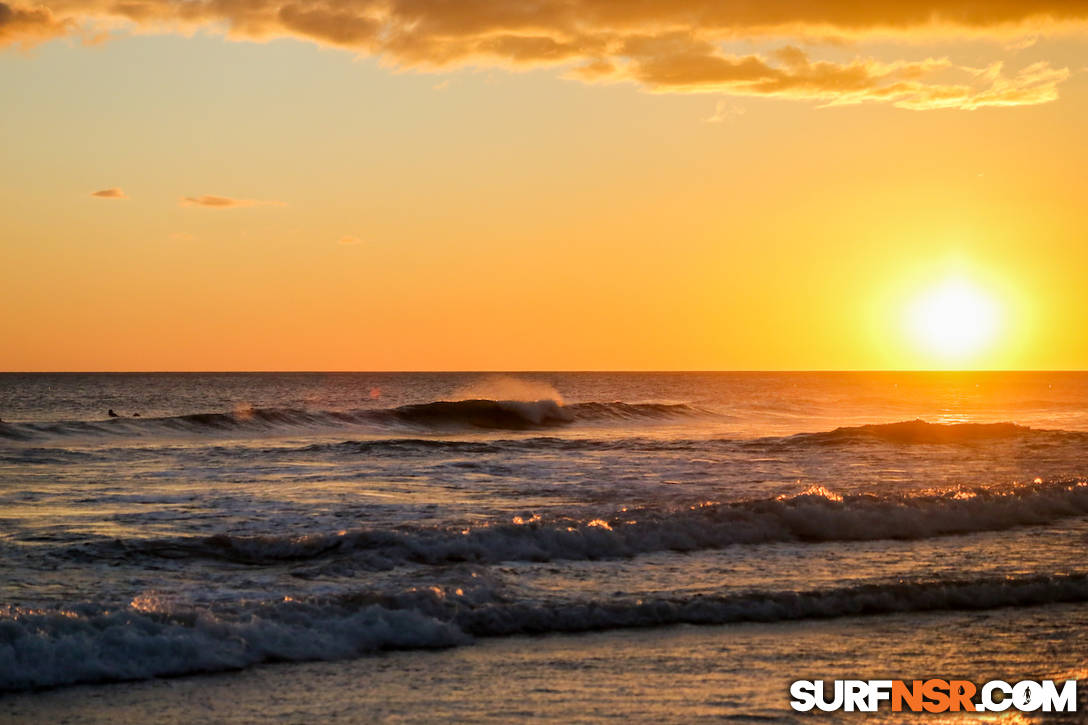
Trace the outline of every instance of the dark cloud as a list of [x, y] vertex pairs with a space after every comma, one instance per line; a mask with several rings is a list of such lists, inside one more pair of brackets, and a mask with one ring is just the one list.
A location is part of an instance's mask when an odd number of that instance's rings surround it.
[[74, 26], [72, 19], [56, 17], [47, 6], [13, 6], [0, 1], [0, 46], [11, 44], [27, 45], [70, 33]]
[[[1007, 38], [1035, 36], [1060, 27], [1083, 31], [1088, 23], [1088, 0], [766, 0], [762, 2], [705, 0], [216, 0], [49, 0], [44, 4], [0, 4], [0, 43], [32, 43], [105, 20], [126, 19], [149, 31], [190, 30], [197, 27], [224, 28], [232, 39], [294, 37], [375, 55], [400, 66], [429, 69], [471, 65], [527, 66], [567, 63], [571, 76], [592, 81], [634, 81], [658, 92], [707, 92], [821, 99], [831, 103], [873, 101], [893, 102], [910, 108], [1010, 105], [1045, 102], [1056, 97], [1056, 86], [1069, 72], [1047, 66], [989, 78], [975, 76], [951, 84], [933, 79], [934, 66], [897, 59], [888, 63], [864, 58], [842, 63], [812, 60], [791, 42], [815, 39], [885, 37], [890, 34], [920, 38], [989, 35]], [[729, 40], [763, 38], [767, 44], [786, 46], [770, 54], [728, 55], [721, 50]]]

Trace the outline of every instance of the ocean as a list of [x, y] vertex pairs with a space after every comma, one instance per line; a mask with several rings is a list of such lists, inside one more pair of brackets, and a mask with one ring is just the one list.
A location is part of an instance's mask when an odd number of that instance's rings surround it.
[[790, 721], [788, 682], [803, 678], [1081, 679], [1082, 710], [1088, 664], [1088, 373], [308, 373], [0, 374], [0, 712], [0, 720], [308, 722], [554, 719]]

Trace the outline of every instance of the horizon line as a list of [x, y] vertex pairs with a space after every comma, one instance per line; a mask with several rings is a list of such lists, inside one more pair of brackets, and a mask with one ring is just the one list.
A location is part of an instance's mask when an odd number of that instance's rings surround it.
[[1012, 369], [990, 368], [847, 368], [713, 369], [442, 369], [420, 370], [386, 369], [382, 370], [322, 369], [233, 369], [209, 370], [174, 370], [158, 369], [136, 370], [12, 370], [0, 371], [0, 375], [16, 375], [113, 374], [117, 375], [132, 374], [508, 374], [562, 374], [585, 373], [616, 374], [666, 374], [677, 373], [700, 374], [773, 374], [850, 373], [1086, 373], [1088, 369], [1060, 368], [1036, 368]]

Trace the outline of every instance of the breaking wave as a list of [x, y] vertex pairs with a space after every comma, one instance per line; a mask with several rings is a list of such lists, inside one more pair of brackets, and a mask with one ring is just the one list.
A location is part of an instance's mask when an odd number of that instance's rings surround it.
[[179, 434], [195, 434], [240, 431], [264, 432], [305, 428], [324, 429], [348, 426], [391, 427], [429, 430], [522, 430], [543, 429], [579, 423], [597, 423], [647, 421], [706, 415], [711, 413], [683, 404], [605, 402], [591, 402], [563, 405], [553, 400], [523, 401], [480, 400], [440, 401], [382, 409], [363, 409], [351, 411], [316, 411], [288, 408], [247, 408], [232, 412], [203, 413], [157, 418], [115, 418], [93, 421], [64, 421], [37, 423], [0, 423], [0, 439], [26, 441], [49, 437], [93, 436], [139, 436]]
[[554, 426], [572, 423], [578, 415], [577, 406], [564, 406], [554, 400], [541, 400], [532, 402], [480, 400], [442, 401], [403, 406], [378, 413], [379, 417], [386, 416], [393, 421], [428, 427], [468, 426], [477, 428], [514, 430]]
[[0, 609], [0, 692], [87, 682], [121, 681], [238, 669], [263, 662], [343, 659], [383, 649], [438, 648], [463, 643], [469, 638], [455, 626], [410, 610], [390, 610], [376, 606], [312, 617], [286, 609], [254, 612], [241, 618], [218, 617], [207, 611], [146, 611], [139, 602], [117, 611], [42, 610]]
[[61, 610], [34, 610], [10, 607], [0, 613], [0, 691], [14, 691], [82, 683], [132, 680], [239, 669], [266, 662], [348, 659], [379, 650], [441, 648], [470, 643], [473, 638], [687, 624], [716, 625], [746, 622], [768, 622], [948, 610], [972, 610], [1088, 601], [1088, 575], [1080, 574], [894, 582], [805, 591], [752, 592], [738, 595], [640, 599], [578, 600], [550, 603], [467, 598], [460, 589], [415, 589], [396, 595], [356, 595], [323, 600], [262, 602], [234, 614], [176, 607], [144, 596], [112, 612], [90, 604]]
[[246, 536], [222, 535], [165, 539], [97, 539], [62, 550], [58, 557], [93, 560], [151, 557], [174, 559], [201, 558], [259, 565], [276, 562], [336, 556], [357, 568], [379, 570], [410, 564], [439, 565], [462, 562], [493, 563], [508, 561], [590, 560], [631, 557], [649, 552], [720, 549], [728, 546], [774, 542], [868, 541], [886, 539], [912, 540], [1038, 525], [1088, 513], [1088, 482], [1050, 482], [879, 496], [870, 494], [838, 495], [822, 487], [812, 487], [796, 495], [728, 503], [705, 503], [678, 510], [629, 509], [607, 518], [580, 519], [554, 516], [546, 518], [527, 513], [508, 522], [463, 529], [431, 528], [366, 529], [325, 534]]

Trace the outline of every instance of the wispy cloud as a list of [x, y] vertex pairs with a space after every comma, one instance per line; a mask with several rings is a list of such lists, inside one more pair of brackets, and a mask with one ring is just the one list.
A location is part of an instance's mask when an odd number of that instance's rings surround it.
[[715, 107], [714, 113], [703, 120], [708, 123], [723, 123], [730, 119], [734, 118], [745, 113], [745, 108], [731, 103], [723, 99], [718, 101]]
[[349, 235], [345, 235], [338, 240], [338, 244], [346, 246], [362, 244], [362, 240], [357, 237]]
[[[569, 75], [585, 81], [631, 81], [658, 93], [712, 92], [717, 94], [816, 100], [828, 105], [877, 101], [914, 109], [1024, 105], [1052, 101], [1069, 71], [1044, 62], [992, 79], [971, 75], [963, 68], [903, 57], [909, 42], [882, 51], [899, 57], [859, 58], [849, 61], [810, 58], [792, 46], [838, 40], [993, 38], [1000, 41], [992, 52], [1009, 52], [1029, 40], [1059, 32], [1088, 32], [1088, 2], [1073, 0], [889, 0], [882, 2], [844, 2], [840, 0], [777, 0], [773, 2], [726, 2], [719, 0], [536, 0], [530, 4], [513, 0], [461, 0], [457, 2], [406, 0], [219, 0], [180, 2], [176, 0], [0, 0], [0, 44], [31, 44], [54, 36], [116, 26], [119, 19], [145, 32], [190, 32], [195, 29], [224, 30], [230, 39], [297, 38], [379, 57], [389, 64], [426, 70], [464, 66], [526, 67], [556, 65], [571, 68]], [[787, 46], [787, 52], [760, 51], [738, 56], [726, 54], [727, 44], [741, 38], [755, 41], [755, 47]], [[959, 71], [966, 81], [947, 80], [941, 70]]]
[[814, 60], [796, 46], [784, 46], [765, 57], [757, 54], [738, 56], [726, 54], [710, 43], [677, 45], [667, 38], [644, 38], [627, 44], [628, 62], [597, 73], [590, 80], [598, 82], [633, 80], [658, 93], [721, 93], [738, 96], [764, 96], [821, 101], [825, 106], [880, 102], [914, 110], [950, 108], [969, 110], [992, 106], [1034, 105], [1057, 99], [1057, 86], [1070, 75], [1068, 68], [1052, 68], [1047, 62], [1038, 62], [1007, 76], [1000, 61], [981, 69], [957, 65], [944, 58], [929, 58], [919, 61], [884, 62], [873, 58], [859, 58], [843, 63]]
[[113, 187], [93, 192], [89, 195], [93, 197], [105, 199], [120, 199], [124, 200], [129, 198], [120, 187]]
[[286, 206], [285, 202], [268, 200], [243, 199], [212, 195], [204, 195], [196, 197], [182, 197], [179, 202], [179, 206], [190, 207], [201, 207], [215, 209], [224, 209], [263, 206]]

